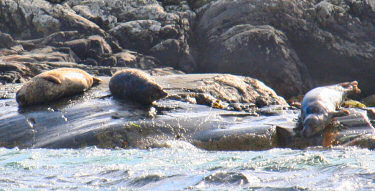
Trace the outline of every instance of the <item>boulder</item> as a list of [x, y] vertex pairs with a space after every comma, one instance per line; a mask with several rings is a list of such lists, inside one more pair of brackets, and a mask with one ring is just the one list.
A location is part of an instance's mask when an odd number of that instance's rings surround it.
[[248, 103], [257, 104], [258, 100], [263, 100], [263, 106], [270, 105], [287, 105], [286, 101], [281, 97], [276, 94], [273, 90], [260, 81], [252, 78], [227, 74], [187, 74], [185, 75], [171, 75], [155, 77], [155, 80], [162, 86], [164, 90], [172, 92], [171, 95], [175, 94], [181, 97], [188, 95], [196, 99], [202, 94], [208, 94], [217, 100], [223, 101], [229, 103]]
[[92, 36], [90, 36], [84, 39], [78, 39], [70, 41], [66, 41], [61, 44], [61, 46], [65, 47], [69, 47], [80, 59], [84, 60], [88, 58], [93, 58], [91, 59], [99, 60], [104, 57], [109, 55], [112, 54], [112, 50], [110, 46], [108, 44], [103, 37], [96, 35]]
[[67, 4], [52, 4], [44, 0], [29, 0], [21, 1], [5, 0], [0, 2], [0, 30], [7, 33], [12, 34], [13, 38], [18, 39], [34, 39], [34, 38], [46, 36], [55, 32], [60, 31], [76, 30], [82, 33], [86, 34], [106, 36], [104, 31], [94, 23], [76, 14]]
[[[219, 1], [210, 4], [206, 10], [202, 13], [194, 32], [197, 36], [200, 63], [199, 72], [226, 72], [250, 76], [263, 81], [281, 95], [288, 97], [302, 94], [312, 87], [312, 81], [305, 65], [299, 59], [295, 51], [292, 47], [287, 37], [282, 31], [278, 30], [267, 23], [263, 23], [254, 21], [260, 16], [254, 13], [259, 11], [259, 14], [264, 14], [257, 7], [255, 1]], [[250, 6], [254, 3], [254, 7]], [[257, 4], [264, 4], [259, 2]]]
[[299, 95], [311, 88], [311, 80], [307, 70], [299, 60], [295, 52], [291, 47], [284, 33], [269, 26], [254, 26], [247, 24], [245, 25], [237, 25], [231, 28], [217, 36], [209, 37], [209, 41], [201, 58], [200, 67], [200, 71], [207, 72], [221, 72], [245, 75], [260, 79], [270, 86], [282, 96], [290, 97], [294, 95]]
[[109, 31], [115, 38], [119, 39], [120, 45], [124, 48], [137, 51], [143, 52], [147, 51], [155, 44], [159, 41], [159, 35], [161, 31], [161, 23], [157, 21], [151, 20], [138, 20], [134, 21], [130, 21], [125, 23], [122, 23], [117, 26]]
[[150, 69], [158, 67], [162, 66], [161, 65], [159, 61], [153, 57], [149, 56], [146, 56], [136, 52], [132, 51], [124, 51], [114, 54], [114, 55], [116, 59], [116, 66], [121, 67], [126, 67], [144, 69]]
[[[370, 1], [355, 1], [315, 0], [311, 1], [287, 0], [276, 1], [270, 0], [261, 1], [253, 0], [234, 1], [226, 0], [218, 0], [208, 4], [203, 8], [197, 10], [198, 20], [194, 32], [198, 40], [194, 47], [200, 53], [198, 63], [201, 63], [200, 67], [219, 65], [227, 60], [220, 60], [227, 39], [239, 39], [239, 36], [246, 36], [241, 38], [246, 43], [232, 42], [238, 53], [242, 48], [249, 51], [243, 55], [258, 55], [269, 41], [257, 41], [249, 34], [243, 34], [244, 30], [232, 33], [228, 38], [223, 38], [224, 34], [236, 28], [240, 28], [244, 25], [250, 25], [255, 28], [270, 27], [277, 31], [277, 38], [282, 40], [285, 44], [276, 49], [283, 50], [284, 55], [280, 55], [277, 51], [271, 50], [270, 54], [275, 58], [278, 57], [282, 64], [274, 64], [262, 56], [258, 56], [258, 62], [265, 63], [260, 67], [251, 67], [251, 70], [259, 68], [259, 70], [268, 65], [276, 71], [287, 71], [285, 64], [293, 65], [294, 70], [288, 70], [296, 77], [288, 79], [300, 81], [295, 86], [290, 88], [294, 89], [293, 94], [300, 91], [304, 92], [311, 87], [311, 81], [316, 85], [346, 81], [358, 80], [365, 95], [373, 94], [375, 90], [371, 84], [372, 75], [370, 71], [374, 71], [375, 51], [375, 40], [371, 37], [375, 35], [374, 25], [375, 5]], [[277, 81], [286, 77], [274, 75], [266, 77], [269, 79], [260, 78], [282, 95], [286, 95], [287, 90], [279, 90], [286, 86], [276, 87], [270, 79]], [[237, 61], [237, 53], [229, 58], [232, 66], [242, 62]], [[247, 50], [248, 46], [257, 46], [261, 46], [254, 50]], [[236, 72], [243, 72], [243, 67]], [[249, 70], [246, 75], [253, 75]], [[217, 60], [211, 59], [219, 56]], [[312, 80], [308, 77], [310, 73]]]
[[[100, 26], [118, 41], [122, 48], [138, 52], [142, 54], [155, 56], [164, 65], [170, 66], [190, 72], [194, 70], [196, 66], [194, 58], [190, 49], [189, 41], [191, 37], [191, 28], [196, 14], [191, 10], [186, 1], [174, 2], [159, 2], [155, 0], [142, 1], [140, 0], [132, 1], [128, 0], [124, 1], [117, 0], [109, 1], [94, 0], [84, 1], [70, 0], [65, 3], [68, 5], [80, 15]], [[174, 42], [172, 45], [170, 42]]]
[[9, 34], [3, 33], [0, 30], [0, 49], [3, 48], [9, 48], [14, 44], [14, 40], [13, 39]]

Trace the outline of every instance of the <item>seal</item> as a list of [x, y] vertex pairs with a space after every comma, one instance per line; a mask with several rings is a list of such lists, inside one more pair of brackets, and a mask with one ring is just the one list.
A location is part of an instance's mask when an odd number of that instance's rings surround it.
[[115, 73], [110, 80], [109, 85], [110, 90], [113, 96], [122, 99], [134, 100], [136, 102], [148, 105], [152, 103], [153, 101], [158, 100], [167, 96], [168, 94], [162, 88], [162, 87], [153, 80], [150, 75], [140, 70], [136, 69], [125, 69]]
[[58, 99], [64, 97], [70, 96], [81, 93], [102, 81], [98, 78], [92, 76], [80, 69], [74, 68], [60, 68], [41, 73], [35, 76], [27, 82], [17, 91], [16, 96], [16, 100], [20, 106], [32, 105], [50, 102]]
[[360, 93], [360, 89], [358, 87], [358, 81], [353, 81], [351, 82], [345, 82], [333, 85], [326, 86], [320, 87], [315, 88], [306, 93], [302, 101], [301, 108], [301, 112], [300, 121], [303, 127], [302, 132], [303, 137], [310, 137], [325, 129], [329, 125], [333, 122], [334, 117], [344, 116], [350, 114], [347, 110], [339, 108], [346, 97], [351, 94]]

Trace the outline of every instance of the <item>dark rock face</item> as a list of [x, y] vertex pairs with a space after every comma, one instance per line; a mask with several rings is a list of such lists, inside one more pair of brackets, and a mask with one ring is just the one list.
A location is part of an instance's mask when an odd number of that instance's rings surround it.
[[[188, 71], [195, 70], [196, 65], [188, 44], [191, 34], [191, 25], [196, 15], [189, 7], [186, 1], [165, 3], [154, 0], [142, 1], [119, 0], [103, 1], [98, 0], [80, 1], [74, 0], [60, 1], [56, 0], [52, 1], [38, 0], [15, 1], [7, 0], [0, 2], [0, 25], [2, 48], [11, 48], [16, 42], [22, 45], [25, 50], [29, 51], [47, 46], [62, 47], [69, 49], [79, 58], [74, 61], [90, 65], [103, 66], [127, 66], [120, 57], [114, 54], [123, 52], [136, 51], [136, 55], [141, 55], [142, 59], [137, 59], [137, 63], [129, 66], [140, 65], [157, 65], [161, 64]], [[147, 63], [138, 63], [143, 61]]]
[[[258, 8], [255, 1], [239, 1], [235, 2], [225, 1], [219, 1], [212, 4], [202, 15], [194, 34], [200, 34], [198, 40], [202, 46], [199, 52], [202, 53], [200, 62], [202, 71], [209, 72], [225, 72], [234, 73], [256, 77], [272, 87], [281, 95], [289, 97], [289, 96], [302, 94], [312, 87], [311, 79], [306, 67], [304, 66], [291, 46], [285, 34], [266, 23], [253, 21], [257, 15], [263, 13]], [[255, 7], [251, 7], [252, 3]]]
[[[161, 3], [155, 0], [141, 1], [132, 1], [129, 0], [123, 1], [118, 0], [108, 1], [93, 0], [84, 2], [71, 0], [67, 2], [77, 13], [100, 26], [116, 39], [117, 39], [122, 48], [136, 51], [148, 55], [154, 56], [164, 64], [170, 66], [190, 72], [195, 69], [195, 62], [190, 51], [188, 42], [190, 38], [191, 29], [191, 24], [195, 18], [195, 14], [184, 1], [179, 2]], [[176, 41], [177, 48], [174, 46], [164, 46], [165, 42], [169, 40]], [[191, 58], [187, 60], [184, 58]], [[159, 48], [161, 46], [164, 48]]]
[[24, 1], [18, 1], [6, 0], [0, 2], [1, 17], [0, 18], [0, 29], [4, 32], [12, 34], [13, 38], [20, 39], [31, 39], [48, 35], [58, 31], [75, 30], [85, 33], [97, 34], [104, 35], [104, 31], [94, 23], [78, 15], [67, 6], [58, 4], [51, 4], [43, 0], [31, 1], [30, 0]]
[[311, 74], [317, 83], [323, 83], [339, 81], [357, 80], [360, 84], [364, 94], [363, 95], [373, 94], [375, 92], [371, 80], [372, 72], [375, 68], [374, 62], [375, 58], [375, 40], [370, 37], [375, 35], [375, 4], [370, 1], [320, 1], [310, 8], [310, 12], [302, 17], [308, 23], [305, 25], [299, 24], [297, 30], [288, 30], [287, 32], [289, 37], [301, 59], [307, 66]]
[[235, 73], [254, 77], [263, 81], [277, 91], [280, 95], [289, 97], [294, 95], [298, 95], [311, 88], [311, 80], [307, 70], [299, 60], [293, 49], [291, 49], [287, 40], [284, 34], [270, 26], [261, 26], [255, 27], [251, 25], [236, 25], [216, 37], [209, 37], [210, 41], [206, 47], [205, 56], [202, 56], [201, 69], [206, 72]]
[[0, 32], [0, 48], [10, 48], [13, 43], [14, 45], [14, 41], [12, 37], [8, 34]]
[[[304, 92], [312, 86], [306, 67], [317, 85], [341, 81], [358, 80], [363, 90], [368, 94], [375, 91], [371, 86], [371, 72], [374, 68], [375, 52], [375, 41], [370, 37], [375, 35], [374, 17], [375, 5], [370, 1], [335, 1], [331, 0], [319, 1], [302, 1], [292, 0], [274, 1], [268, 0], [264, 1], [246, 0], [238, 1], [220, 0], [211, 3], [198, 11], [199, 19], [194, 34], [198, 35], [197, 45], [200, 55], [198, 62], [203, 68], [207, 66], [210, 70], [218, 66], [218, 72], [226, 72], [227, 68], [221, 69], [222, 65], [231, 65], [232, 72], [254, 75], [253, 69], [264, 72], [268, 64], [274, 71], [274, 77], [265, 79], [259, 76], [258, 78], [266, 82], [280, 94], [288, 96], [285, 92], [292, 91], [282, 89], [286, 87], [292, 89], [293, 93]], [[262, 28], [267, 27], [278, 32], [273, 32], [267, 35], [280, 39], [282, 43], [277, 44], [268, 39], [261, 38], [262, 29], [254, 34], [247, 32], [251, 26], [255, 28]], [[298, 82], [291, 87], [287, 85], [283, 86], [274, 82], [281, 79]], [[238, 41], [231, 42], [232, 56], [221, 56], [227, 51], [228, 41], [234, 39]], [[264, 56], [267, 46], [271, 47], [268, 56]], [[249, 59], [240, 60], [246, 55]], [[294, 75], [285, 75], [288, 71]], [[233, 33], [229, 37], [224, 34]], [[247, 63], [247, 71], [243, 66]]]

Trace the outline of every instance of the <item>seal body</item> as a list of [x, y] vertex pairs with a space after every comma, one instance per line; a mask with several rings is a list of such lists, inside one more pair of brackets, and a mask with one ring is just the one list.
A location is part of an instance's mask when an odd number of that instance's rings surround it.
[[150, 104], [154, 101], [165, 97], [168, 95], [162, 88], [162, 87], [155, 82], [151, 77], [151, 76], [144, 72], [140, 70], [136, 69], [125, 69], [115, 73], [110, 80], [109, 85], [110, 90], [113, 96], [118, 98], [123, 99], [133, 100], [143, 104]]
[[24, 84], [17, 92], [16, 96], [16, 100], [20, 106], [33, 105], [42, 103], [46, 103], [60, 98], [74, 95], [82, 92], [90, 88], [95, 84], [100, 82], [101, 80], [90, 75], [84, 71], [80, 69], [72, 68], [60, 68], [41, 73], [34, 77], [29, 81]]
[[313, 89], [306, 93], [302, 101], [301, 108], [301, 121], [303, 126], [302, 133], [303, 136], [308, 137], [312, 136], [323, 130], [332, 122], [332, 118], [340, 116], [347, 115], [348, 111], [344, 110], [340, 110], [340, 106], [347, 95], [356, 93], [360, 93], [360, 89], [357, 86], [358, 82], [354, 81], [352, 82], [346, 82], [334, 85], [319, 87]]

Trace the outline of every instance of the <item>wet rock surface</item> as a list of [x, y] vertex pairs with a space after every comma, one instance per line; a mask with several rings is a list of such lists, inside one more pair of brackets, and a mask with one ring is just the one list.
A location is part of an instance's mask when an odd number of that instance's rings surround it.
[[[212, 149], [258, 150], [274, 147], [275, 143], [266, 141], [274, 139], [274, 127], [264, 125], [257, 128], [247, 127], [240, 131], [228, 129], [223, 132], [210, 133], [210, 130], [219, 130], [226, 126], [230, 127], [240, 123], [236, 120], [256, 118], [251, 112], [223, 110], [199, 104], [192, 104], [185, 101], [184, 96], [204, 93], [209, 94], [214, 91], [223, 80], [221, 75], [216, 74], [188, 75], [174, 75], [156, 76], [155, 79], [173, 99], [167, 98], [156, 103], [152, 106], [146, 106], [113, 98], [110, 94], [108, 87], [109, 77], [102, 77], [102, 82], [97, 86], [84, 93], [84, 95], [79, 95], [48, 104], [20, 108], [15, 101], [15, 92], [19, 87], [10, 84], [2, 87], [0, 92], [6, 97], [1, 100], [2, 113], [0, 119], [1, 135], [0, 141], [3, 147], [51, 147], [55, 148], [70, 147], [78, 147], [92, 145], [108, 148], [121, 147], [131, 147], [144, 148], [151, 147], [163, 140], [180, 139], [193, 142], [203, 148]], [[263, 93], [269, 95], [269, 104], [286, 104], [285, 100], [277, 95], [269, 88], [260, 82], [249, 78], [228, 75], [224, 77], [233, 83], [222, 87], [229, 89], [219, 94], [210, 95], [223, 102], [236, 101], [231, 96], [241, 94], [236, 88], [241, 85], [247, 88], [248, 93], [247, 97], [241, 98], [241, 102], [255, 104], [256, 97]], [[253, 142], [247, 137], [253, 137], [253, 141], [257, 142], [259, 136], [263, 138], [264, 142], [249, 145], [241, 144], [233, 145], [229, 143], [234, 139], [222, 140], [216, 144], [222, 146], [210, 147], [211, 143], [207, 142], [230, 134], [237, 139]], [[239, 85], [232, 81], [237, 78]], [[269, 131], [269, 134], [262, 134]], [[249, 83], [249, 79], [254, 81]], [[242, 137], [237, 137], [240, 133]]]
[[[162, 85], [171, 96], [156, 102], [150, 106], [145, 106], [129, 101], [116, 99], [111, 96], [108, 87], [109, 77], [102, 77], [103, 83], [87, 91], [82, 95], [66, 98], [49, 104], [20, 108], [15, 101], [15, 91], [20, 87], [11, 84], [1, 87], [0, 93], [6, 98], [0, 100], [1, 113], [0, 118], [0, 140], [1, 146], [8, 147], [33, 148], [76, 148], [95, 145], [104, 148], [139, 148], [162, 147], [166, 141], [173, 140], [187, 141], [200, 148], [211, 150], [263, 150], [277, 147], [302, 148], [321, 145], [323, 137], [319, 136], [307, 139], [299, 135], [295, 128], [300, 110], [289, 110], [287, 105], [281, 106], [286, 102], [280, 97], [269, 97], [270, 100], [278, 100], [278, 105], [271, 105], [249, 111], [236, 111], [232, 109], [218, 109], [205, 105], [189, 103], [183, 96], [204, 93], [219, 97], [216, 99], [225, 102], [228, 96], [236, 95], [235, 85], [226, 85], [228, 89], [232, 88], [232, 92], [223, 92], [219, 95], [209, 93], [215, 88], [214, 84], [219, 84], [220, 80], [215, 82], [216, 78], [223, 76], [216, 74], [207, 74], [195, 76], [181, 74], [177, 75], [155, 76], [155, 81]], [[342, 130], [335, 137], [335, 145], [352, 145], [372, 148], [371, 136], [374, 131], [366, 110], [351, 109], [351, 115], [338, 119], [343, 122], [347, 128]], [[248, 89], [249, 94], [255, 96], [264, 91], [268, 91], [269, 87], [253, 87], [252, 91]], [[250, 103], [255, 104], [250, 95], [248, 100], [241, 100], [245, 104]], [[232, 76], [226, 76], [226, 78], [238, 78], [246, 81], [246, 77]], [[202, 85], [209, 80], [210, 86]]]

